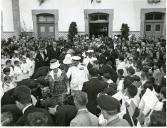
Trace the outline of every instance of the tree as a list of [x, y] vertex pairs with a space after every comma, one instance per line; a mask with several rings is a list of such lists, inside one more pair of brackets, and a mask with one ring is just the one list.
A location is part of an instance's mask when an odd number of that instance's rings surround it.
[[71, 22], [69, 29], [68, 35], [68, 39], [70, 42], [74, 42], [73, 41], [74, 36], [78, 33], [77, 26], [76, 22]]
[[124, 24], [123, 22], [121, 29], [121, 38], [126, 38], [124, 39], [128, 40], [129, 33], [129, 29], [128, 24]]

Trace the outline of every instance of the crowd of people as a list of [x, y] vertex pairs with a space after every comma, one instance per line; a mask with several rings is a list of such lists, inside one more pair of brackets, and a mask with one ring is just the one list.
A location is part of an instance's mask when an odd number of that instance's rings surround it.
[[166, 40], [152, 41], [154, 40], [141, 39], [134, 38], [134, 35], [130, 36], [128, 41], [119, 36], [109, 37], [103, 37], [102, 35], [89, 37], [88, 35], [76, 35], [73, 40], [73, 42], [69, 42], [60, 37], [58, 40], [37, 38], [21, 35], [18, 38], [14, 37], [8, 38], [8, 40], [1, 40], [1, 124], [4, 126], [130, 126], [166, 126], [166, 44]]

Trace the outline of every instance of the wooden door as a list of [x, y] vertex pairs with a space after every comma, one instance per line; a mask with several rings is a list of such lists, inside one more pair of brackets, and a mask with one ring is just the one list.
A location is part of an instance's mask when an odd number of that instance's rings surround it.
[[54, 35], [55, 31], [54, 24], [52, 23], [42, 23], [38, 24], [38, 33], [39, 37], [46, 38], [54, 38], [55, 33]]
[[163, 34], [163, 23], [159, 22], [151, 22], [149, 23], [145, 23], [145, 34], [146, 38], [156, 40], [162, 36]]

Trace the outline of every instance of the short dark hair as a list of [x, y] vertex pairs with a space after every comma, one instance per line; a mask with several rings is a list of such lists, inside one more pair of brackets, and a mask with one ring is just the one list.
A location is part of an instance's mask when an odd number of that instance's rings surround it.
[[96, 68], [91, 68], [89, 71], [90, 75], [93, 76], [98, 76], [99, 72]]
[[6, 66], [8, 63], [11, 63], [11, 60], [9, 58], [6, 62]]
[[124, 61], [124, 57], [125, 56], [121, 55], [119, 56], [119, 60]]
[[14, 60], [14, 65], [15, 65], [20, 62], [16, 60], [15, 62]]
[[29, 113], [27, 117], [27, 125], [30, 126], [47, 126], [48, 120], [48, 118], [46, 114], [42, 112], [32, 112], [34, 113]]
[[18, 86], [15, 88], [13, 93], [15, 101], [18, 101], [23, 104], [31, 103], [31, 91], [27, 86], [21, 85], [22, 86]]
[[136, 86], [132, 85], [131, 85], [127, 87], [127, 90], [130, 97], [133, 98], [136, 96], [137, 92], [138, 91]]
[[8, 72], [10, 72], [10, 68], [7, 68], [7, 67], [3, 69], [3, 73], [6, 74]]
[[124, 70], [122, 69], [118, 69], [118, 73], [122, 76], [124, 72]]
[[134, 81], [132, 77], [128, 76], [126, 77], [125, 78], [123, 84], [124, 84], [124, 88], [125, 90], [128, 86], [132, 85], [132, 84]]

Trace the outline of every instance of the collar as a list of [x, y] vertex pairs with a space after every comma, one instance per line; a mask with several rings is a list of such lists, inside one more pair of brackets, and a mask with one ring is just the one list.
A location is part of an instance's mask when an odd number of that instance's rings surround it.
[[87, 111], [87, 108], [82, 108], [78, 110], [78, 112], [85, 111]]
[[33, 104], [30, 104], [28, 105], [27, 106], [23, 108], [22, 112], [24, 115], [25, 110]]
[[112, 123], [113, 124], [119, 120], [119, 116], [117, 115], [115, 115], [113, 116], [107, 120], [107, 124], [111, 124]]

